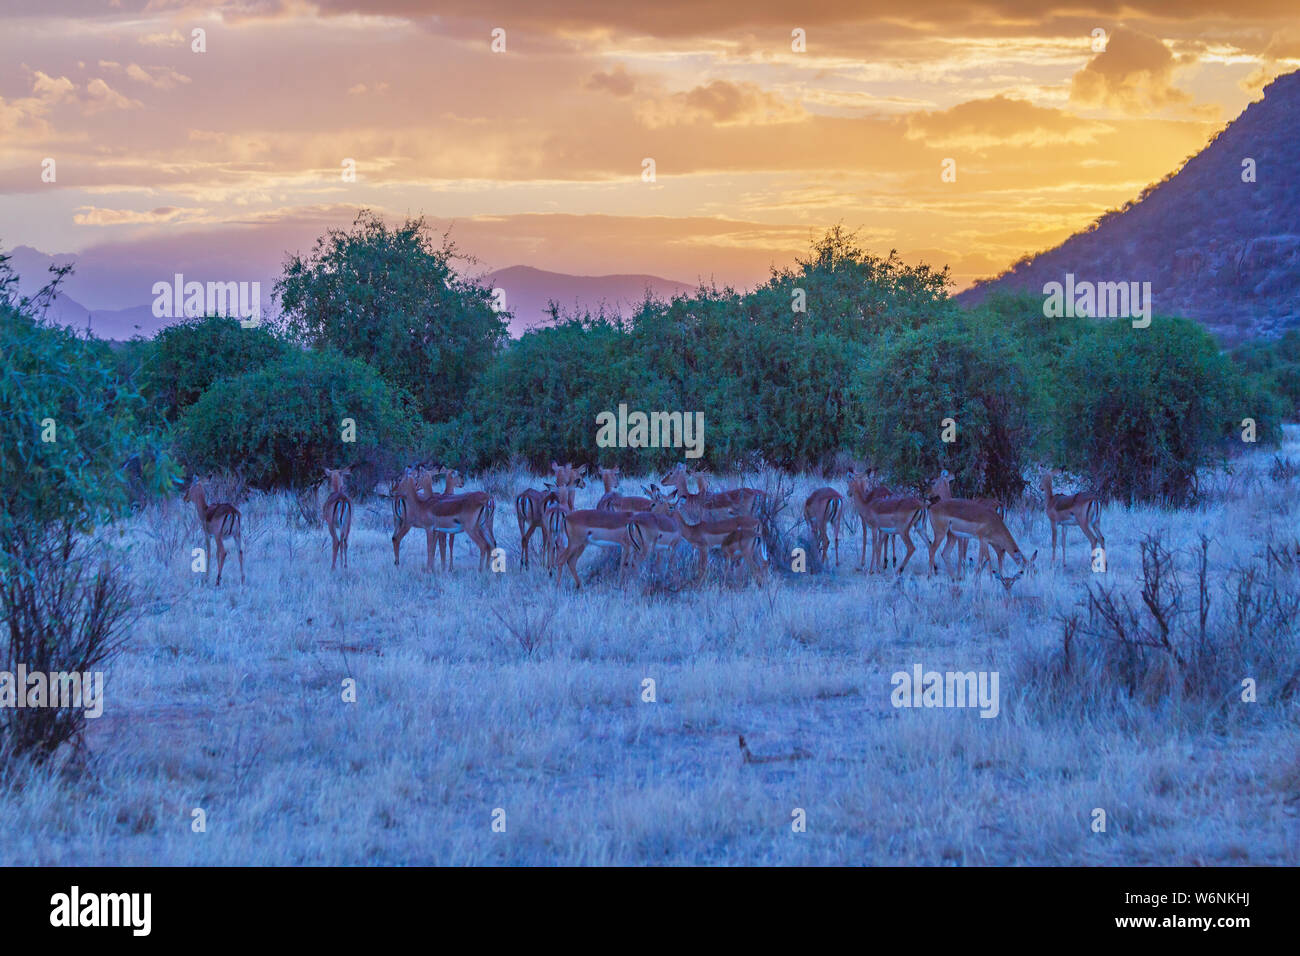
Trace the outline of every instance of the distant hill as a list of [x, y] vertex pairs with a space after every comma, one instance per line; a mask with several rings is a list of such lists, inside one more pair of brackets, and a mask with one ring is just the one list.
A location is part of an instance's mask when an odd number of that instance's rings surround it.
[[510, 330], [517, 335], [528, 328], [549, 321], [548, 302], [554, 300], [560, 307], [562, 315], [586, 309], [594, 313], [603, 305], [607, 311], [628, 315], [643, 301], [648, 290], [658, 297], [667, 299], [678, 293], [690, 293], [696, 288], [688, 284], [649, 275], [578, 276], [546, 271], [526, 266], [514, 266], [488, 274], [487, 281], [492, 287], [506, 290], [506, 306], [515, 316]]
[[[485, 279], [491, 287], [505, 289], [507, 308], [514, 314], [510, 332], [517, 336], [527, 329], [550, 320], [545, 308], [552, 299], [560, 306], [562, 316], [582, 310], [616, 312], [627, 316], [643, 301], [647, 290], [662, 298], [695, 291], [692, 285], [650, 275], [579, 276], [541, 270], [526, 266], [513, 266], [489, 274]], [[52, 320], [83, 331], [88, 323], [98, 338], [125, 340], [137, 335], [150, 337], [172, 321], [152, 316], [152, 299], [128, 307], [111, 309], [88, 308], [82, 301], [99, 298], [107, 291], [93, 277], [104, 274], [109, 264], [98, 261], [93, 251], [84, 256], [72, 254], [51, 255], [23, 245], [10, 249], [11, 265], [20, 278], [20, 293], [33, 296], [49, 279], [48, 267], [72, 262], [77, 268], [48, 312]], [[262, 279], [263, 294], [268, 296], [274, 278]], [[172, 274], [169, 268], [150, 270], [167, 279]]]
[[[1197, 320], [1228, 343], [1254, 337], [1273, 337], [1300, 323], [1300, 74], [1299, 70], [1277, 78], [1264, 89], [1264, 98], [1254, 103], [1179, 170], [1122, 210], [1106, 214], [1089, 230], [1078, 233], [1055, 248], [1027, 258], [1002, 275], [976, 284], [956, 297], [961, 304], [975, 305], [995, 290], [1024, 290], [1041, 295], [1045, 282], [1062, 280], [1070, 272], [1080, 281], [1151, 281], [1155, 314], [1178, 314]], [[1243, 159], [1254, 159], [1256, 182], [1243, 182]]]

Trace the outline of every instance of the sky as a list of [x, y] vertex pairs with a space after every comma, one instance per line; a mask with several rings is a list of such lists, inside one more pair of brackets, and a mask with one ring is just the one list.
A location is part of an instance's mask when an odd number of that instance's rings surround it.
[[[792, 260], [831, 224], [843, 223], [869, 251], [952, 268], [954, 291], [1062, 240], [1172, 171], [1253, 100], [1271, 77], [1300, 67], [1300, 21], [1292, 1], [1132, 0], [1125, 2], [850, 0], [668, 0], [623, 4], [581, 0], [445, 0], [255, 0], [210, 4], [149, 0], [6, 0], [0, 8], [0, 248], [28, 245], [49, 253], [93, 253], [101, 263], [152, 264], [168, 280], [173, 250], [196, 252], [224, 280], [275, 275], [286, 251], [305, 251], [327, 228], [347, 226], [364, 206], [397, 220], [421, 214], [487, 270], [520, 264], [571, 274], [645, 273], [682, 281], [752, 286]], [[149, 295], [105, 281], [91, 307], [118, 308], [149, 300]]]

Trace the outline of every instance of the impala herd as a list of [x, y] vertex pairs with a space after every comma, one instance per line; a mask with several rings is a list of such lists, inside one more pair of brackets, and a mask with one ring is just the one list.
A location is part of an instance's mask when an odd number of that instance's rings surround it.
[[[680, 543], [696, 549], [700, 582], [706, 577], [709, 551], [719, 550], [728, 566], [746, 563], [760, 582], [765, 579], [769, 558], [761, 516], [765, 495], [746, 487], [710, 492], [704, 475], [679, 463], [641, 496], [621, 494], [619, 468], [598, 470], [605, 491], [593, 509], [575, 509], [576, 491], [586, 487], [587, 467], [551, 462], [553, 480], [518, 493], [514, 501], [521, 546], [521, 567], [529, 568], [532, 541], [539, 531], [542, 564], [561, 587], [566, 568], [580, 590], [577, 562], [589, 546], [618, 549], [620, 581], [637, 565], [674, 551]], [[937, 573], [936, 552], [954, 578], [965, 572], [969, 543], [979, 543], [977, 574], [997, 556], [997, 575], [1007, 588], [1035, 564], [1037, 550], [1026, 560], [1005, 523], [1003, 505], [991, 499], [953, 498], [950, 473], [944, 470], [932, 484], [926, 499], [894, 492], [876, 481], [874, 468], [864, 473], [848, 472], [845, 493], [828, 486], [809, 493], [802, 511], [822, 563], [828, 564], [833, 543], [837, 567], [845, 500], [862, 525], [861, 569], [865, 566], [868, 530], [873, 544], [869, 573], [888, 568], [892, 542], [894, 567], [901, 574], [917, 550], [911, 535], [915, 530], [927, 544], [930, 573]], [[426, 571], [433, 571], [435, 550], [445, 570], [454, 565], [454, 537], [463, 532], [479, 550], [480, 572], [499, 556], [494, 530], [495, 499], [485, 491], [457, 492], [462, 477], [455, 468], [410, 465], [391, 485], [394, 563], [399, 565], [401, 541], [415, 527], [426, 531]], [[1100, 527], [1100, 501], [1093, 494], [1056, 495], [1049, 472], [1040, 480], [1052, 534], [1052, 562], [1060, 528], [1063, 565], [1067, 526], [1076, 525], [1088, 541], [1090, 559], [1105, 543]], [[201, 483], [193, 481], [183, 499], [194, 504], [206, 541], [216, 538], [218, 586], [227, 554], [224, 539], [234, 540], [244, 583], [241, 513], [231, 504], [208, 505]], [[332, 570], [341, 556], [346, 569], [354, 503], [343, 487], [351, 469], [326, 469], [329, 492], [321, 511], [332, 541]], [[1009, 554], [1020, 569], [1014, 577], [1003, 577], [1004, 558]], [[958, 572], [954, 574], [948, 558], [954, 546], [958, 549]], [[901, 565], [896, 554], [899, 539], [906, 550]], [[444, 482], [440, 492], [433, 487], [439, 477]]]

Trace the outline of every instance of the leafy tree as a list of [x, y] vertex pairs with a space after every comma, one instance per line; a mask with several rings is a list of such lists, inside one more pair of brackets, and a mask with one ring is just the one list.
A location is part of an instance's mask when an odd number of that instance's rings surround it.
[[[117, 375], [107, 348], [44, 321], [44, 310], [54, 298], [66, 269], [55, 270], [54, 279], [33, 299], [19, 298], [14, 291], [17, 279], [0, 254], [0, 473], [6, 476], [6, 492], [0, 499], [0, 619], [5, 623], [0, 648], [0, 670], [11, 672], [21, 663], [34, 672], [84, 672], [102, 667], [118, 650], [131, 614], [131, 592], [120, 568], [92, 536], [95, 526], [128, 506], [125, 464], [132, 460], [147, 464], [137, 471], [155, 493], [170, 486], [175, 467], [138, 428], [137, 414], [144, 404]], [[55, 706], [35, 708], [0, 708], [0, 763], [24, 754], [43, 761], [81, 730], [85, 717], [83, 708]]]
[[[424, 438], [412, 397], [388, 384], [370, 366], [334, 352], [298, 351], [260, 370], [218, 381], [182, 413], [177, 436], [185, 464], [192, 470], [230, 469], [240, 472], [249, 483], [258, 486], [301, 486], [319, 479], [322, 468], [353, 465], [358, 488], [389, 470], [390, 456], [418, 449]], [[346, 418], [355, 423], [355, 435], [348, 435]]]
[[222, 315], [188, 319], [162, 329], [152, 341], [144, 343], [137, 380], [140, 389], [157, 412], [167, 421], [175, 421], [180, 411], [192, 404], [216, 381], [259, 369], [285, 356], [290, 346], [264, 325], [245, 329], [237, 319]]
[[1156, 316], [1148, 329], [1135, 329], [1127, 322], [1088, 323], [1063, 356], [1056, 405], [1054, 445], [1058, 459], [1067, 467], [1086, 476], [1101, 493], [1127, 499], [1182, 505], [1196, 497], [1196, 470], [1225, 448], [1225, 441], [1238, 436], [1243, 417], [1257, 418], [1259, 441], [1275, 441], [1280, 433], [1275, 407], [1220, 352], [1212, 337], [1193, 321]]
[[1300, 418], [1300, 329], [1288, 329], [1278, 340], [1252, 342], [1241, 346], [1232, 353], [1232, 359], [1246, 372], [1261, 377], [1260, 386], [1276, 393], [1282, 399], [1284, 416], [1292, 422]]
[[[952, 473], [961, 496], [989, 496], [1008, 501], [1023, 492], [1022, 471], [1035, 444], [1036, 425], [1042, 420], [1042, 379], [1033, 375], [1031, 362], [1008, 329], [981, 322], [977, 316], [957, 315], [943, 318], [892, 338], [878, 356], [862, 369], [866, 380], [865, 426], [862, 442], [869, 459], [902, 486], [926, 491], [942, 469]], [[951, 419], [953, 442], [944, 441], [945, 421]]]
[[419, 412], [430, 422], [449, 420], [464, 408], [465, 396], [507, 337], [507, 323], [494, 311], [491, 290], [475, 280], [463, 278], [452, 267], [461, 256], [445, 235], [440, 247], [434, 244], [423, 219], [412, 219], [392, 229], [376, 214], [362, 209], [350, 231], [331, 230], [316, 242], [310, 256], [291, 255], [274, 289], [281, 302], [283, 328], [300, 341], [315, 348], [331, 348], [369, 364], [390, 383], [415, 397]]

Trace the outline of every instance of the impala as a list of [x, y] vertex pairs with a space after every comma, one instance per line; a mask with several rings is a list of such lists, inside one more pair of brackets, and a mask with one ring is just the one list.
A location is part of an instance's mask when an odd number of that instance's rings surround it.
[[599, 469], [599, 475], [604, 486], [604, 494], [596, 506], [597, 510], [605, 510], [638, 512], [647, 511], [651, 508], [652, 502], [649, 498], [634, 496], [625, 496], [618, 493], [620, 468], [616, 467], [612, 469]]
[[1061, 554], [1063, 567], [1065, 562], [1065, 541], [1067, 526], [1074, 525], [1079, 527], [1089, 542], [1089, 557], [1100, 547], [1104, 549], [1105, 542], [1100, 525], [1100, 502], [1096, 495], [1081, 492], [1071, 495], [1055, 495], [1052, 488], [1052, 472], [1047, 472], [1041, 479], [1040, 486], [1044, 492], [1046, 509], [1052, 532], [1052, 555], [1049, 563], [1055, 563], [1057, 528], [1061, 530]]
[[633, 513], [629, 522], [633, 546], [637, 552], [643, 554], [646, 560], [653, 560], [655, 551], [661, 549], [671, 552], [682, 539], [675, 522], [655, 501], [656, 497], [662, 494], [656, 485], [642, 487], [652, 503], [649, 509]]
[[574, 510], [576, 486], [567, 485], [562, 487], [554, 487], [543, 512], [542, 537], [543, 566], [550, 572], [555, 567], [561, 549], [567, 542], [564, 538], [564, 516]]
[[576, 588], [580, 590], [581, 583], [576, 571], [576, 564], [588, 545], [604, 548], [615, 547], [620, 548], [620, 581], [624, 578], [631, 561], [633, 546], [630, 529], [631, 513], [587, 509], [568, 512], [554, 508], [552, 514], [557, 526], [554, 540], [566, 542], [556, 562], [558, 572], [556, 576], [557, 588], [563, 584], [563, 570], [567, 567], [574, 579]]
[[[686, 465], [680, 462], [660, 479], [662, 484], [675, 486], [679, 502], [690, 506], [692, 510], [700, 509], [706, 519], [717, 513], [723, 513], [729, 516], [753, 515], [761, 505], [763, 493], [755, 488], [740, 488], [714, 493], [708, 491], [705, 474], [698, 472], [688, 472]], [[694, 494], [689, 493], [688, 482], [689, 477], [695, 477], [699, 491]]]
[[[892, 494], [887, 487], [880, 485], [868, 489], [867, 485], [875, 473], [874, 467], [863, 474], [857, 474], [850, 472], [846, 475], [849, 502], [862, 524], [862, 544], [859, 571], [866, 567], [866, 548], [868, 529], [872, 531], [872, 542], [873, 554], [870, 571], [874, 571], [876, 565], [877, 541], [880, 536], [884, 535], [884, 566], [888, 564], [888, 550], [891, 537], [896, 533], [891, 530], [892, 526], [887, 523], [885, 527], [879, 527], [869, 514], [873, 502], [891, 498]], [[897, 564], [895, 545], [895, 566]]]
[[[515, 497], [515, 508], [521, 540], [521, 566], [527, 569], [529, 561], [529, 543], [534, 532], [542, 529], [547, 506], [556, 500], [555, 490], [564, 487], [585, 488], [586, 465], [576, 468], [571, 464], [561, 465], [553, 461], [550, 466], [555, 478], [554, 483], [547, 483], [544, 490], [526, 489]], [[547, 541], [547, 532], [542, 530], [543, 543]]]
[[929, 516], [935, 532], [929, 555], [931, 573], [937, 573], [937, 566], [934, 560], [935, 553], [942, 542], [943, 546], [942, 558], [951, 575], [948, 555], [954, 545], [962, 539], [977, 539], [981, 545], [981, 557], [976, 569], [977, 575], [986, 561], [992, 562], [986, 549], [991, 549], [999, 555], [999, 575], [1001, 575], [1003, 554], [1009, 553], [1016, 561], [1022, 572], [1031, 569], [1036, 558], [1037, 550], [1027, 561], [1024, 557], [1002, 519], [994, 509], [983, 503], [948, 497], [935, 502], [929, 507]]
[[703, 581], [707, 573], [707, 558], [709, 550], [716, 548], [723, 549], [724, 559], [739, 554], [749, 562], [761, 581], [765, 576], [765, 567], [754, 558], [756, 550], [766, 558], [766, 549], [760, 545], [762, 529], [760, 520], [751, 516], [737, 516], [715, 520], [703, 520], [694, 524], [688, 523], [681, 511], [681, 501], [658, 495], [655, 499], [655, 510], [665, 513], [675, 521], [681, 539], [695, 548], [699, 556], [699, 581]]
[[804, 507], [804, 517], [814, 535], [822, 564], [827, 562], [831, 542], [827, 530], [828, 523], [833, 529], [837, 568], [839, 564], [838, 548], [844, 499], [838, 491], [828, 486], [814, 490], [807, 498]]
[[[988, 498], [966, 499], [953, 499], [951, 491], [951, 474], [945, 468], [931, 486], [931, 505], [940, 500], [968, 500], [981, 505], [995, 512], [999, 518], [1005, 521], [1005, 507], [997, 500]], [[967, 561], [969, 538], [958, 537], [958, 562], [964, 568]], [[977, 569], [990, 559], [987, 545], [981, 542], [978, 557]], [[999, 573], [1003, 566], [1003, 553], [998, 551]]]
[[323, 505], [323, 515], [328, 527], [332, 542], [332, 555], [331, 570], [335, 569], [336, 563], [341, 550], [345, 570], [348, 565], [348, 541], [352, 519], [353, 505], [352, 499], [344, 492], [344, 478], [351, 474], [350, 468], [339, 469], [325, 469], [325, 475], [330, 484], [330, 493]]
[[480, 572], [486, 568], [491, 552], [496, 546], [492, 525], [496, 502], [483, 492], [444, 496], [422, 494], [413, 475], [406, 475], [399, 482], [395, 492], [404, 498], [403, 522], [393, 535], [393, 545], [396, 565], [399, 557], [401, 540], [412, 527], [425, 528], [427, 542], [426, 571], [433, 571], [434, 544], [433, 536], [436, 531], [451, 534], [465, 532], [480, 550]]
[[234, 540], [238, 554], [241, 584], [245, 583], [242, 545], [241, 514], [233, 505], [220, 503], [209, 506], [202, 486], [196, 478], [184, 494], [183, 500], [194, 504], [205, 538], [205, 559], [211, 555], [210, 541], [216, 539], [218, 561], [217, 565], [216, 586], [220, 586], [222, 573], [227, 554], [223, 539], [229, 537]]
[[[454, 494], [462, 481], [461, 473], [456, 469], [448, 469], [444, 465], [433, 471], [425, 469], [416, 474], [417, 483], [416, 492], [418, 498], [425, 501], [437, 498], [445, 500]], [[456, 532], [434, 531], [433, 542], [444, 569], [454, 569], [454, 545]], [[491, 498], [486, 492], [469, 492], [462, 496], [469, 498], [476, 496], [485, 503]], [[434, 492], [433, 479], [437, 477], [444, 477], [444, 487], [442, 492]]]

